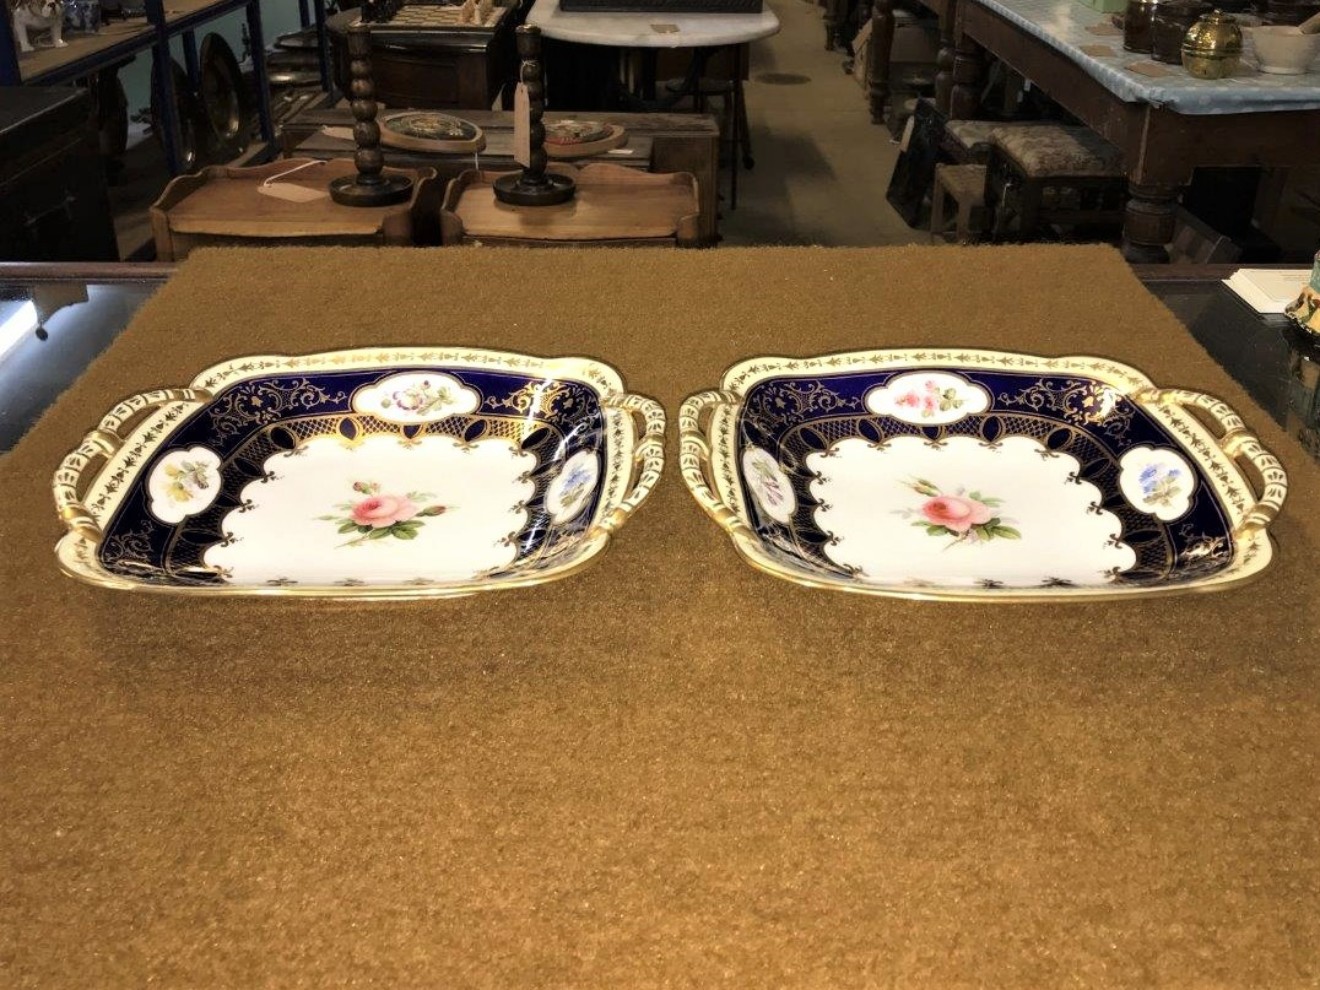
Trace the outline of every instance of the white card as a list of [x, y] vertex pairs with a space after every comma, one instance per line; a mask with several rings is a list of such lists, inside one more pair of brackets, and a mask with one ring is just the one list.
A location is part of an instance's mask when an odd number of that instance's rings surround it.
[[312, 189], [291, 183], [273, 183], [260, 185], [257, 189], [261, 194], [295, 203], [304, 203], [327, 197], [328, 193], [322, 190]]

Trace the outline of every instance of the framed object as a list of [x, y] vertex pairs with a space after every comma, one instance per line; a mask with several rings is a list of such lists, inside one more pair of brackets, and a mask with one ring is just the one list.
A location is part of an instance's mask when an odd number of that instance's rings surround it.
[[440, 153], [477, 153], [487, 146], [482, 129], [463, 119], [435, 111], [404, 111], [381, 115], [378, 121], [381, 129], [381, 143], [390, 147], [418, 151]]

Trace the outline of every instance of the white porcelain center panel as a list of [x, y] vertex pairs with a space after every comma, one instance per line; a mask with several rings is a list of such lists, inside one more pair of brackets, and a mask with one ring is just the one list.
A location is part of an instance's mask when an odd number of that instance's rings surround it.
[[1029, 437], [1011, 436], [992, 446], [972, 437], [952, 437], [935, 444], [921, 437], [903, 436], [877, 446], [861, 438], [848, 438], [807, 459], [808, 468], [822, 476], [811, 483], [812, 494], [823, 503], [814, 516], [818, 526], [838, 539], [824, 553], [867, 583], [894, 585], [934, 582], [951, 587], [977, 587], [993, 581], [1005, 587], [1038, 587], [1044, 583], [1066, 581], [1081, 585], [1099, 584], [1135, 563], [1135, 552], [1117, 538], [1122, 528], [1117, 516], [1100, 508], [1101, 493], [1093, 484], [1077, 480], [1077, 459], [1048, 449]]
[[513, 563], [518, 551], [511, 537], [526, 524], [534, 484], [526, 475], [537, 466], [535, 457], [498, 438], [467, 445], [447, 436], [429, 435], [406, 441], [391, 435], [372, 435], [352, 445], [332, 436], [311, 439], [295, 452], [274, 455], [265, 463], [271, 479], [249, 483], [242, 491], [243, 506], [227, 515], [222, 526], [230, 538], [206, 552], [205, 564], [224, 569], [231, 583], [256, 586], [288, 581], [329, 585], [346, 581], [367, 584], [400, 584], [415, 580], [463, 581]]

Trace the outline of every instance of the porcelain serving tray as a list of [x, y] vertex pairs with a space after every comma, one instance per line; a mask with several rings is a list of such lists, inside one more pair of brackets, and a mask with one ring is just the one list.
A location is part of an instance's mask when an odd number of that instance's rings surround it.
[[358, 597], [448, 596], [535, 584], [571, 575], [599, 555], [614, 532], [648, 495], [663, 466], [664, 411], [650, 399], [626, 393], [620, 375], [606, 364], [581, 358], [548, 359], [476, 349], [387, 348], [307, 355], [242, 357], [205, 370], [186, 388], [145, 392], [120, 402], [66, 459], [55, 476], [53, 495], [69, 531], [57, 545], [58, 562], [72, 576], [106, 587], [202, 594], [281, 594]]
[[762, 357], [741, 362], [726, 372], [722, 389], [690, 396], [681, 409], [681, 467], [686, 484], [702, 507], [725, 529], [749, 564], [800, 584], [872, 594], [948, 599], [1029, 600], [1087, 596], [1121, 596], [1221, 588], [1261, 573], [1273, 555], [1267, 531], [1286, 495], [1286, 473], [1226, 404], [1200, 393], [1155, 387], [1140, 371], [1093, 356], [1052, 358], [961, 349], [858, 352], [805, 359]]

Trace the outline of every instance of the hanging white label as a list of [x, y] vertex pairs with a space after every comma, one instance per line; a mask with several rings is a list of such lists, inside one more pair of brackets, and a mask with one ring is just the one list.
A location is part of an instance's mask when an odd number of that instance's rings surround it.
[[515, 90], [514, 105], [513, 157], [516, 162], [524, 167], [531, 167], [530, 116], [530, 101], [525, 83], [519, 82]]

